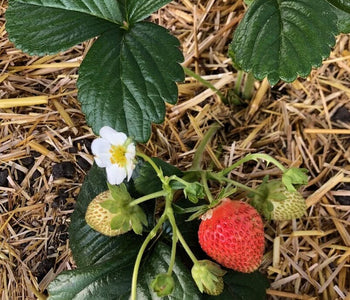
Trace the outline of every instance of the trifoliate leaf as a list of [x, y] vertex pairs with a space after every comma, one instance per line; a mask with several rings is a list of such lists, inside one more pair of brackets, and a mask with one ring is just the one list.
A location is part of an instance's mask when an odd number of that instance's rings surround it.
[[[133, 234], [114, 238], [118, 242], [113, 250], [110, 258], [99, 263], [86, 266], [73, 270], [65, 271], [58, 275], [48, 288], [50, 300], [92, 300], [101, 299], [105, 300], [124, 299], [129, 299], [130, 297], [133, 266], [138, 252], [142, 242], [142, 239]], [[158, 299], [155, 293], [149, 288], [152, 281], [157, 274], [167, 272], [169, 265], [171, 253], [170, 247], [162, 243], [157, 243], [144, 258], [142, 268], [138, 278], [137, 293], [137, 299]], [[176, 259], [173, 270], [173, 276], [175, 284], [172, 294], [163, 298], [165, 300], [172, 300], [176, 299], [189, 300], [200, 300], [201, 296], [192, 279], [189, 271], [178, 258]], [[93, 261], [97, 260], [94, 253], [86, 259]], [[85, 243], [90, 242], [83, 234], [82, 239]], [[98, 244], [94, 246], [98, 249], [100, 245]]]
[[158, 0], [137, 0], [126, 1], [104, 0], [86, 0], [68, 1], [46, 0], [11, 0], [6, 15], [6, 27], [10, 38], [20, 49], [31, 54], [40, 55], [59, 52], [86, 40], [99, 36], [89, 51], [81, 65], [79, 72], [78, 87], [78, 98], [82, 104], [82, 110], [86, 115], [87, 121], [96, 134], [100, 128], [107, 125], [119, 131], [124, 132], [139, 142], [145, 142], [150, 138], [151, 122], [158, 123], [163, 122], [165, 115], [165, 102], [173, 104], [177, 101], [178, 92], [175, 82], [184, 80], [184, 72], [179, 63], [183, 61], [183, 57], [179, 49], [179, 43], [177, 39], [169, 34], [166, 29], [153, 23], [143, 22], [137, 22], [170, 1]]
[[230, 47], [234, 55], [234, 60], [243, 70], [248, 72], [252, 71], [254, 76], [258, 79], [262, 79], [267, 76], [270, 83], [274, 85], [281, 79], [288, 82], [292, 82], [299, 76], [306, 77], [310, 72], [312, 67], [320, 66], [323, 59], [329, 56], [331, 48], [335, 43], [335, 36], [338, 32], [336, 16], [332, 10], [330, 4], [325, 0], [312, 1], [308, 0], [254, 0], [250, 6], [235, 32], [233, 41]]

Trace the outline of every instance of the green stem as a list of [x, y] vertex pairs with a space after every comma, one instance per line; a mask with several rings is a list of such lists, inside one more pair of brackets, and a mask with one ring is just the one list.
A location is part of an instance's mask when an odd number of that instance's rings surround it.
[[228, 174], [234, 169], [246, 162], [253, 160], [257, 160], [259, 159], [267, 161], [268, 163], [272, 163], [277, 167], [284, 173], [287, 171], [287, 167], [286, 169], [282, 164], [272, 157], [266, 154], [258, 153], [254, 153], [256, 154], [249, 154], [235, 163], [229, 167], [224, 169], [218, 173], [218, 174], [220, 178]]
[[164, 181], [164, 177], [162, 171], [160, 169], [154, 162], [150, 157], [140, 152], [137, 152], [136, 155], [140, 157], [150, 164], [156, 172], [158, 177], [160, 178], [163, 183]]
[[242, 70], [239, 70], [237, 73], [237, 78], [236, 82], [234, 86], [234, 90], [237, 95], [240, 95], [240, 88], [241, 86], [244, 73]]
[[213, 91], [220, 97], [221, 101], [225, 103], [226, 104], [228, 104], [228, 102], [224, 95], [214, 86], [211, 83], [204, 79], [200, 76], [186, 67], [182, 66], [186, 75], [190, 76], [194, 78], [208, 88], [209, 88]]
[[131, 202], [130, 202], [129, 206], [134, 206], [146, 201], [149, 200], [160, 197], [165, 196], [169, 193], [167, 192], [163, 190], [150, 194], [146, 195], [136, 199]]
[[203, 154], [206, 146], [209, 142], [213, 136], [220, 127], [220, 124], [216, 123], [215, 123], [211, 125], [209, 129], [203, 137], [203, 138], [196, 150], [196, 151], [193, 158], [193, 162], [191, 168], [188, 170], [195, 171], [200, 170], [200, 166]]
[[185, 186], [188, 186], [189, 184], [189, 182], [185, 181], [187, 180], [184, 180], [181, 178], [175, 175], [173, 175], [169, 177], [169, 182], [173, 180], [177, 181], [181, 183]]
[[194, 264], [197, 264], [198, 262], [197, 258], [195, 256], [186, 242], [182, 235], [180, 231], [178, 231], [177, 235], [180, 242], [187, 254], [191, 259]]
[[203, 185], [205, 193], [209, 201], [209, 203], [211, 203], [215, 200], [214, 199], [212, 195], [208, 186], [207, 178], [207, 174], [206, 172], [202, 172], [201, 175], [201, 184]]
[[[176, 226], [175, 228], [172, 226], [173, 235], [172, 238], [172, 245], [170, 261], [168, 269], [168, 275], [171, 275], [173, 270], [174, 264], [175, 264], [176, 250], [178, 238], [178, 231]], [[173, 213], [171, 208], [171, 212], [168, 211], [167, 215], [169, 220], [174, 219]], [[172, 225], [172, 221], [170, 221], [171, 225]]]
[[243, 99], [251, 99], [253, 94], [254, 86], [255, 79], [252, 73], [253, 72], [248, 72], [250, 73], [246, 73], [246, 80], [244, 84], [243, 91], [242, 95]]
[[178, 240], [179, 240], [184, 249], [191, 259], [194, 264], [198, 263], [198, 261], [197, 259], [184, 239], [180, 231], [177, 226], [175, 219], [172, 213], [168, 215], [168, 217], [169, 221], [173, 229], [173, 232], [176, 232]]
[[249, 192], [263, 196], [262, 194], [255, 189], [249, 187], [243, 184], [228, 178], [223, 176], [217, 176], [217, 175], [213, 173], [209, 173], [209, 176], [219, 181], [222, 181], [233, 184], [235, 186]]
[[145, 251], [148, 244], [156, 235], [158, 231], [167, 218], [167, 214], [164, 212], [163, 214], [156, 225], [149, 233], [145, 239], [138, 253], [135, 263], [133, 271], [132, 281], [131, 294], [131, 300], [137, 300], [136, 295], [137, 297], [137, 284], [138, 274], [141, 262], [142, 257]]

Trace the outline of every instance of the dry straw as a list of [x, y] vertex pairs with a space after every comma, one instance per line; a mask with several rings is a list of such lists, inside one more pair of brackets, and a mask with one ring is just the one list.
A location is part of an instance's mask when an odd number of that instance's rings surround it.
[[[336, 46], [321, 68], [314, 70], [307, 79], [299, 79], [291, 84], [280, 84], [271, 89], [266, 82], [255, 82], [255, 91], [252, 101], [247, 101], [240, 106], [226, 104], [210, 89], [188, 76], [179, 86], [179, 103], [174, 106], [167, 105], [168, 114], [164, 124], [154, 126], [151, 140], [142, 148], [147, 154], [159, 157], [184, 170], [190, 167], [194, 151], [211, 122], [219, 122], [222, 126], [207, 149], [204, 163], [207, 167], [218, 168], [224, 167], [249, 153], [260, 152], [270, 154], [288, 166], [300, 166], [309, 169], [310, 183], [301, 191], [307, 200], [308, 211], [304, 218], [288, 222], [266, 222], [266, 252], [261, 269], [269, 278], [271, 285], [267, 291], [269, 299], [350, 299], [350, 209], [348, 188], [350, 181], [350, 124], [348, 119], [340, 117], [339, 111], [350, 111], [350, 82], [349, 35], [338, 36]], [[60, 54], [43, 57], [29, 57], [18, 50], [8, 41], [4, 25], [7, 1], [0, 1], [0, 103], [8, 103], [0, 109], [0, 171], [7, 170], [8, 185], [0, 188], [0, 299], [45, 299], [45, 290], [50, 281], [61, 271], [75, 267], [70, 251], [66, 234], [70, 215], [86, 171], [81, 163], [83, 158], [88, 166], [93, 161], [86, 142], [94, 138], [81, 113], [76, 91], [77, 68], [92, 42], [87, 42]], [[180, 39], [186, 66], [209, 82], [227, 96], [233, 89], [238, 75], [227, 56], [227, 46], [244, 10], [243, 1], [200, 1], [178, 0], [171, 3], [152, 16], [152, 20], [166, 27]], [[232, 172], [231, 177], [255, 187], [267, 175], [273, 178], [281, 175], [278, 170], [261, 162], [246, 165]], [[52, 167], [59, 162], [71, 162], [76, 170], [72, 178], [53, 178]], [[45, 104], [32, 102], [41, 99]], [[341, 196], [344, 202], [338, 202]]]

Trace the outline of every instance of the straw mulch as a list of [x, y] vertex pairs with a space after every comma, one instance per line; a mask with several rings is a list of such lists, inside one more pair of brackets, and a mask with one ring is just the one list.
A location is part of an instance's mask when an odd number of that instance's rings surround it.
[[[287, 222], [266, 222], [266, 253], [261, 269], [272, 283], [268, 293], [270, 299], [350, 299], [350, 95], [350, 35], [338, 36], [336, 46], [327, 60], [306, 79], [300, 79], [291, 84], [282, 83], [272, 88], [265, 82], [256, 82], [253, 97], [239, 106], [224, 104], [216, 94], [192, 78], [186, 78], [185, 82], [179, 84], [179, 103], [169, 108], [164, 124], [154, 126], [151, 140], [143, 148], [148, 154], [159, 157], [184, 170], [190, 167], [194, 151], [209, 125], [215, 121], [223, 125], [207, 148], [204, 164], [219, 169], [250, 153], [260, 152], [270, 154], [288, 166], [306, 167], [309, 171], [310, 183], [301, 191], [307, 200], [308, 211], [304, 219]], [[76, 89], [77, 69], [91, 42], [80, 45], [60, 54], [44, 57], [30, 57], [18, 50], [8, 41], [4, 24], [7, 1], [0, 1], [0, 145], [0, 289], [1, 299], [45, 299], [45, 289], [51, 280], [61, 271], [75, 267], [71, 256], [67, 231], [69, 220], [81, 183], [93, 160], [90, 150], [90, 145], [94, 135], [86, 124], [78, 102]], [[184, 64], [226, 94], [230, 94], [236, 83], [238, 74], [232, 67], [227, 56], [227, 46], [244, 10], [242, 1], [200, 1], [178, 0], [171, 3], [152, 16], [153, 21], [166, 27], [179, 38], [185, 58]], [[281, 173], [275, 168], [260, 162], [245, 165], [232, 173], [233, 178], [254, 187], [260, 183], [264, 176], [278, 177]]]

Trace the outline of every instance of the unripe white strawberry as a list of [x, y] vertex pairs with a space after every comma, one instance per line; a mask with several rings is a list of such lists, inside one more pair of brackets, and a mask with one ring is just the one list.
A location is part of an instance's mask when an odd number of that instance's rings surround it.
[[276, 220], [280, 221], [289, 220], [302, 217], [306, 211], [306, 205], [305, 200], [302, 196], [298, 191], [288, 191], [285, 185], [281, 181], [277, 180], [273, 180], [262, 184], [257, 188], [257, 194], [255, 194], [251, 202], [252, 207], [253, 206], [268, 219], [272, 220]]
[[109, 189], [95, 197], [89, 205], [86, 212], [85, 219], [87, 223], [95, 230], [105, 235], [110, 236], [120, 235], [129, 231], [132, 229], [136, 234], [142, 234], [143, 225], [147, 225], [147, 218], [140, 206], [131, 204], [132, 200], [133, 200], [127, 190], [124, 184], [118, 185], [120, 186], [109, 185]]
[[107, 209], [102, 207], [100, 204], [107, 200], [110, 200], [111, 195], [109, 190], [102, 193], [95, 197], [89, 205], [85, 215], [85, 219], [88, 225], [95, 230], [105, 235], [110, 236], [114, 236], [122, 234], [131, 229], [131, 225], [123, 230], [122, 228], [116, 229], [111, 229], [111, 222], [113, 218], [117, 215], [112, 213]]

